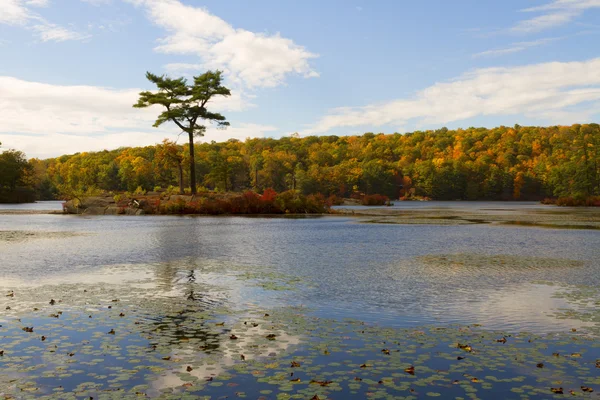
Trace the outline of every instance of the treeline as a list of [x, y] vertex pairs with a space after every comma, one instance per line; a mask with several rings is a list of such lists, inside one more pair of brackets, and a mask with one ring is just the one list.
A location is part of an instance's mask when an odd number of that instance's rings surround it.
[[[321, 136], [248, 139], [244, 142], [232, 139], [225, 142], [196, 144], [196, 179], [202, 190], [229, 191], [254, 190], [261, 193], [269, 187], [276, 191], [297, 190], [304, 194], [320, 194], [348, 197], [364, 194], [382, 194], [392, 199], [423, 197], [442, 200], [540, 200], [547, 197], [584, 197], [600, 195], [600, 127], [597, 123], [571, 126], [474, 128], [453, 130], [443, 129], [399, 134], [379, 134], [367, 133], [361, 136]], [[81, 153], [44, 160], [33, 159], [28, 162], [33, 175], [32, 183], [41, 198], [50, 198], [64, 190], [151, 191], [160, 188], [176, 191], [185, 187], [190, 180], [187, 166], [188, 148], [166, 140], [158, 145], [97, 152]]]
[[34, 176], [32, 169], [32, 164], [28, 162], [24, 153], [16, 150], [7, 150], [0, 153], [0, 203], [20, 203], [31, 202], [35, 200], [36, 194], [32, 188]]

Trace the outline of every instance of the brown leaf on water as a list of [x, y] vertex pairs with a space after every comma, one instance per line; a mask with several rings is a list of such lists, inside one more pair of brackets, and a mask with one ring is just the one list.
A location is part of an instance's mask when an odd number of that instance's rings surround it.
[[581, 390], [584, 392], [588, 392], [590, 393], [595, 391], [592, 388], [584, 386], [581, 386]]
[[321, 400], [318, 395], [315, 394], [311, 399], [312, 400]]
[[551, 388], [552, 393], [559, 394], [563, 394], [564, 392], [563, 393], [563, 388], [561, 387], [557, 388]]
[[245, 355], [241, 354], [240, 357], [242, 361], [245, 361], [246, 359]]
[[477, 383], [481, 382], [478, 378], [474, 377], [470, 380], [472, 381], [470, 382]]
[[119, 316], [120, 317], [125, 317], [125, 314], [124, 313], [120, 313]]
[[457, 356], [457, 360], [462, 360], [466, 357], [459, 356]]
[[576, 332], [578, 330], [576, 328], [572, 328], [571, 330], [572, 332]]
[[193, 384], [188, 382], [188, 383], [183, 384], [182, 387], [192, 387], [193, 385]]
[[301, 364], [295, 361], [292, 361], [291, 364], [291, 368], [296, 368], [301, 366]]
[[291, 379], [290, 382], [301, 382], [301, 379], [299, 378], [294, 378], [296, 379]]
[[551, 354], [555, 357], [559, 357], [560, 355], [560, 354], [556, 352]]
[[165, 357], [164, 357], [161, 359], [167, 361], [171, 360], [171, 356], [167, 356]]
[[414, 375], [415, 373], [415, 368], [414, 366], [410, 366], [410, 367], [404, 369], [404, 372], [409, 373], [407, 374]]
[[0, 356], [4, 356], [4, 350], [0, 350]]
[[108, 333], [108, 334], [115, 335], [116, 333], [114, 329], [111, 329]]
[[270, 340], [274, 340], [276, 339], [276, 335], [274, 334], [270, 334], [265, 337]]
[[190, 366], [188, 366], [186, 369], [187, 372], [190, 372], [194, 369]]
[[354, 377], [354, 380], [357, 381], [362, 381], [362, 378], [358, 377]]
[[222, 323], [215, 323], [216, 326], [224, 326], [224, 322], [220, 322]]
[[382, 349], [381, 351], [383, 354], [390, 355], [390, 350], [388, 349]]
[[495, 340], [497, 341], [495, 342], [502, 343], [506, 343], [507, 341], [508, 340], [504, 337], [500, 339]]
[[32, 333], [34, 330], [34, 328], [32, 327], [23, 327], [22, 330], [28, 333]]
[[266, 314], [268, 313], [264, 314], [265, 317], [269, 317], [270, 315], [271, 314]]
[[236, 335], [232, 334], [231, 336], [230, 334], [230, 339], [233, 340], [237, 340], [238, 338]]
[[311, 380], [310, 383], [313, 384], [317, 384], [323, 387], [325, 387], [334, 382], [330, 381], [323, 381]]
[[457, 385], [455, 384], [460, 384], [460, 381], [459, 380], [455, 380], [451, 383], [453, 384]]
[[573, 353], [572, 352], [571, 357], [578, 358], [582, 356], [580, 353]]
[[543, 363], [539, 363], [535, 366], [537, 366], [537, 368], [543, 368], [544, 366], [544, 364]]
[[57, 302], [53, 299], [52, 298], [49, 302], [50, 305], [55, 305], [56, 303]]
[[367, 364], [364, 364], [360, 365], [360, 368], [364, 368], [363, 369], [368, 367], [368, 365]]

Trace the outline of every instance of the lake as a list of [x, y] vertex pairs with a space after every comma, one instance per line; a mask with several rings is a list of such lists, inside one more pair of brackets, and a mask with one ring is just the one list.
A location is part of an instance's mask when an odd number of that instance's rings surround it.
[[[600, 231], [591, 229], [559, 229], [493, 224], [420, 224], [374, 223], [368, 217], [330, 216], [302, 217], [133, 217], [0, 214], [0, 350], [0, 395], [58, 398], [68, 397], [121, 398], [131, 397], [206, 398], [399, 398], [435, 397], [490, 398], [547, 398], [564, 393], [592, 397], [600, 393], [600, 293]], [[549, 209], [532, 203], [480, 203], [470, 208], [524, 212], [531, 207]], [[443, 203], [428, 208], [469, 208], [469, 203]], [[38, 202], [36, 210], [51, 209]]]

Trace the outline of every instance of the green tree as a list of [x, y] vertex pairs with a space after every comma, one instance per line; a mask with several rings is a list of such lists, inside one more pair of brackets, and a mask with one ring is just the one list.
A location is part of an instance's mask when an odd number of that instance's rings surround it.
[[31, 170], [31, 168], [23, 152], [11, 149], [0, 153], [0, 189], [14, 190], [18, 186], [25, 185], [28, 174]]
[[165, 76], [160, 76], [147, 72], [146, 78], [157, 86], [158, 92], [145, 91], [140, 93], [140, 97], [134, 108], [145, 108], [154, 105], [164, 106], [165, 110], [158, 117], [153, 126], [157, 127], [168, 121], [175, 123], [182, 131], [188, 133], [190, 158], [190, 186], [192, 195], [196, 193], [196, 181], [194, 147], [194, 137], [203, 136], [206, 130], [206, 126], [199, 123], [203, 121], [215, 122], [219, 128], [229, 126], [224, 116], [218, 113], [211, 112], [206, 108], [210, 100], [216, 96], [230, 96], [230, 90], [222, 85], [222, 71], [209, 71], [193, 78], [193, 84], [188, 85], [186, 78], [171, 79]]

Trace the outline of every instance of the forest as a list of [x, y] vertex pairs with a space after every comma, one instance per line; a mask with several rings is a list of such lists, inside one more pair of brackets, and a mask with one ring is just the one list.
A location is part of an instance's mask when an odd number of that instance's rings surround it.
[[[401, 134], [381, 134], [368, 133], [358, 136], [315, 136], [301, 137], [297, 134], [279, 139], [259, 138], [195, 144], [195, 177], [199, 191], [236, 192], [251, 190], [261, 193], [269, 187], [278, 192], [294, 190], [306, 195], [319, 193], [325, 196], [353, 197], [378, 194], [394, 199], [477, 200], [538, 200], [563, 197], [584, 198], [600, 195], [600, 127], [597, 123], [571, 126], [521, 127], [474, 128], [451, 130], [445, 128]], [[108, 151], [78, 153], [44, 160], [33, 159], [21, 164], [9, 160], [15, 151], [4, 152], [0, 160], [0, 188], [28, 186], [34, 189], [39, 199], [59, 198], [70, 191], [146, 192], [163, 189], [178, 192], [190, 184], [188, 144], [180, 145], [166, 139], [161, 143], [144, 147], [124, 148]], [[21, 177], [11, 176], [9, 162], [20, 165]]]

